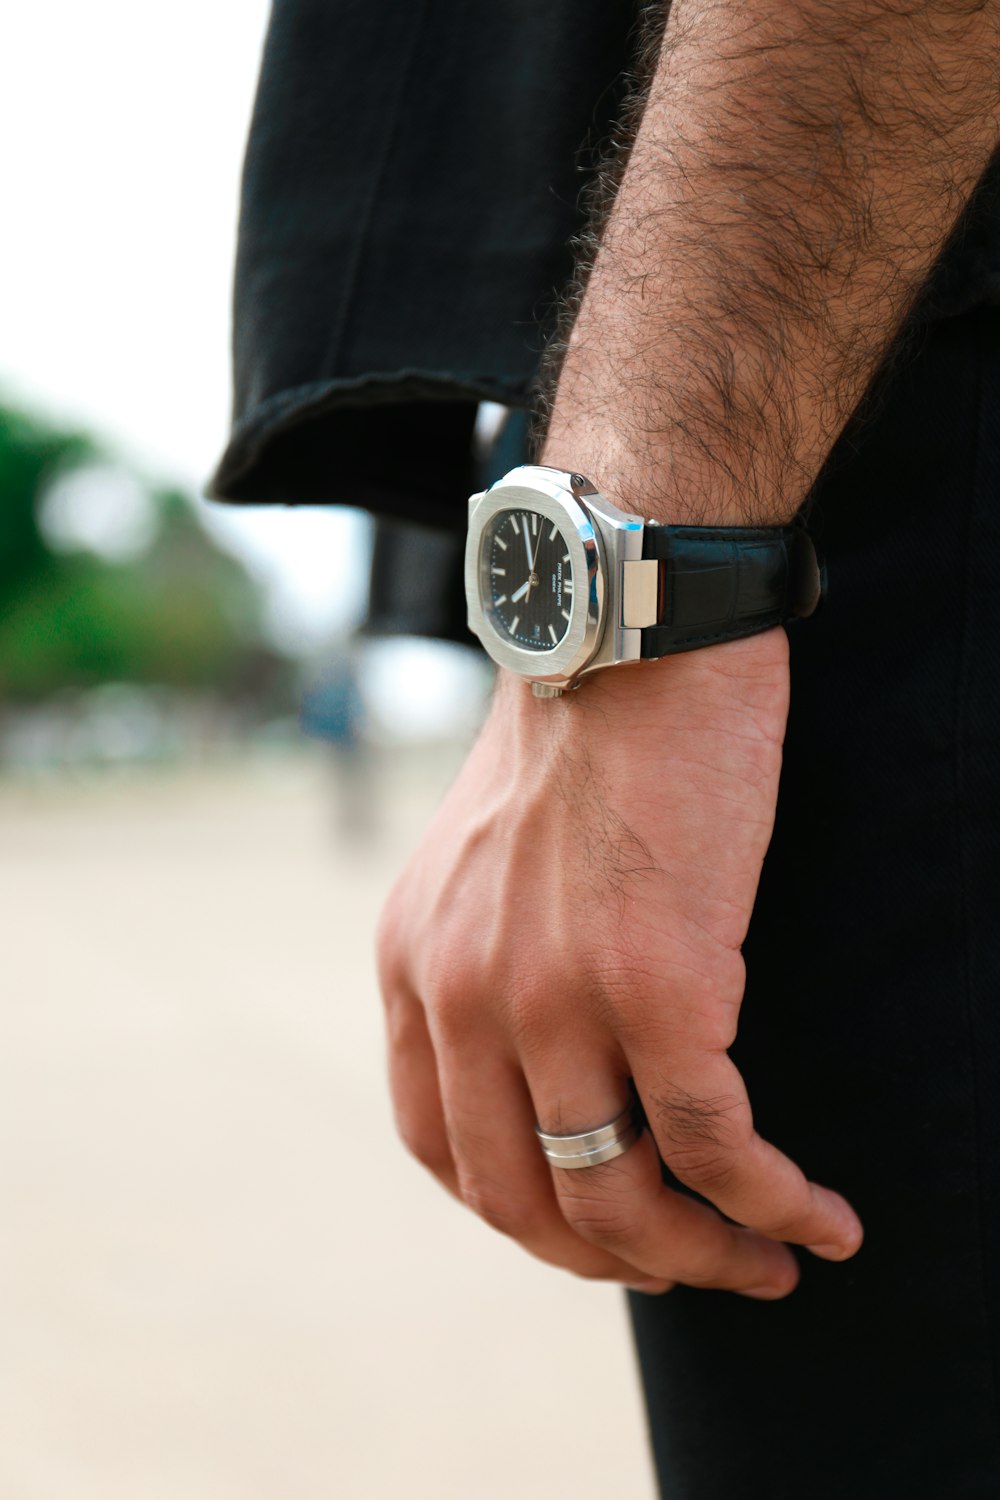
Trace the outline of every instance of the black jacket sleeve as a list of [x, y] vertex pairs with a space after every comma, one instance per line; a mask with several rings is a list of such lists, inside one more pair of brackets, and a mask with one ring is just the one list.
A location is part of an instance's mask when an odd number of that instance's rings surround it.
[[[643, 10], [659, 0], [274, 0], [244, 166], [234, 304], [234, 410], [231, 437], [208, 488], [214, 498], [236, 502], [343, 503], [365, 507], [380, 518], [372, 606], [381, 627], [463, 636], [456, 570], [467, 496], [482, 479], [471, 444], [476, 406], [483, 399], [522, 409], [528, 404], [554, 306], [571, 270], [570, 240], [581, 225], [581, 194], [620, 113]], [[1000, 175], [994, 170], [944, 258], [923, 306], [934, 317], [1000, 298]], [[420, 607], [432, 595], [450, 604]]]
[[356, 504], [383, 515], [461, 530], [472, 482], [471, 437], [476, 404], [484, 399], [515, 407], [526, 405], [555, 300], [571, 269], [569, 241], [579, 226], [580, 189], [620, 108], [639, 5], [630, 0], [492, 0], [487, 6], [444, 0], [276, 0], [269, 27], [244, 169], [235, 290], [235, 408], [231, 438], [209, 488], [218, 500]]

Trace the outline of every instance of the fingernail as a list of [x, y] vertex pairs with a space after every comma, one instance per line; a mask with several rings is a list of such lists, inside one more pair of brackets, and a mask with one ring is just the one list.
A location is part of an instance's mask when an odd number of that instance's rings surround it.
[[672, 1284], [654, 1280], [626, 1284], [627, 1288], [633, 1291], [651, 1295], [657, 1295], [670, 1289]]
[[809, 1245], [805, 1247], [810, 1252], [822, 1258], [837, 1260], [844, 1260], [854, 1253], [859, 1246], [855, 1244], [829, 1244]]
[[771, 1285], [763, 1285], [746, 1289], [739, 1289], [742, 1295], [762, 1300], [775, 1300], [785, 1297], [791, 1289], [778, 1287]]
[[828, 1252], [835, 1249], [839, 1257], [849, 1255], [859, 1248], [863, 1238], [864, 1232], [860, 1219], [849, 1202], [830, 1188], [823, 1191], [833, 1212], [831, 1227], [840, 1229], [840, 1238], [835, 1242], [824, 1242], [823, 1247], [816, 1247]]

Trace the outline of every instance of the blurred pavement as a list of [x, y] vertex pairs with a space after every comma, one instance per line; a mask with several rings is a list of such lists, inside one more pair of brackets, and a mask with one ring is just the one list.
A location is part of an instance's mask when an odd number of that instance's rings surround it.
[[654, 1497], [622, 1293], [580, 1282], [537, 1263], [461, 1209], [400, 1148], [391, 1123], [370, 947], [380, 901], [448, 778], [441, 755], [400, 764], [372, 790], [385, 825], [364, 847], [338, 846], [334, 767], [321, 747], [268, 761], [70, 782], [0, 783], [0, 904], [4, 930], [0, 1118], [0, 1500], [561, 1500]]

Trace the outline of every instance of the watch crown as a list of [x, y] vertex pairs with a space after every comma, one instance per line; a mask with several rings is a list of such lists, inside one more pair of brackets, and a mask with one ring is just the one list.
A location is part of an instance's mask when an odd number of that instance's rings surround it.
[[563, 695], [564, 689], [543, 682], [533, 681], [531, 684], [531, 689], [533, 696], [543, 699], [549, 699]]

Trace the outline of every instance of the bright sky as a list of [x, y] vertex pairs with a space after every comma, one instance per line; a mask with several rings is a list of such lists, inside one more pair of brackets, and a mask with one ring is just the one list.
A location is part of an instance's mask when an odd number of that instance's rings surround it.
[[[157, 10], [128, 0], [43, 0], [39, 4], [6, 6], [0, 24], [0, 136], [4, 141], [4, 225], [0, 266], [0, 389], [58, 415], [84, 421], [147, 472], [198, 488], [211, 470], [225, 440], [230, 397], [229, 352], [231, 279], [241, 160], [268, 8], [264, 0], [178, 0]], [[362, 588], [364, 523], [350, 512], [258, 508], [252, 514], [210, 506], [217, 523], [271, 584], [285, 637], [313, 638], [357, 608]]]

